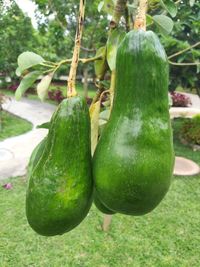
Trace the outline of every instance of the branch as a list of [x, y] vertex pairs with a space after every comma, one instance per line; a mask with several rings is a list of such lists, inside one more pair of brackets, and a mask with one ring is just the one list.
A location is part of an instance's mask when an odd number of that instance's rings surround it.
[[96, 49], [91, 49], [81, 46], [81, 50], [83, 50], [83, 51], [92, 53], [96, 52]]
[[170, 64], [178, 66], [193, 66], [200, 65], [200, 62], [192, 63], [180, 63], [169, 61], [168, 61]]
[[168, 57], [168, 59], [170, 59], [179, 55], [199, 45], [200, 45], [200, 42], [198, 42], [193, 45], [189, 46], [189, 47], [182, 50], [176, 53], [171, 55], [171, 56]]
[[69, 76], [68, 81], [67, 96], [70, 97], [77, 95], [77, 93], [75, 87], [76, 76], [79, 59], [80, 50], [82, 34], [83, 30], [84, 17], [85, 13], [85, 8], [86, 0], [80, 0], [79, 12], [79, 16], [77, 29], [76, 33], [74, 50], [72, 60]]
[[117, 27], [122, 16], [123, 15], [124, 15], [126, 7], [127, 1], [128, 0], [117, 0], [116, 4], [114, 8], [114, 13], [112, 19], [110, 23], [110, 27], [111, 29], [115, 29]]
[[141, 29], [145, 31], [146, 29], [146, 18], [147, 4], [147, 0], [140, 0], [139, 3], [138, 11], [135, 21], [134, 28], [137, 29]]

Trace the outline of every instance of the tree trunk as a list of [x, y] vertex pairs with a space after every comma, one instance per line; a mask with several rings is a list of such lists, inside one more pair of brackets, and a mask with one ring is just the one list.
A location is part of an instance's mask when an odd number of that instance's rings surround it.
[[108, 231], [111, 223], [112, 217], [112, 215], [104, 215], [104, 218], [102, 227], [103, 231]]

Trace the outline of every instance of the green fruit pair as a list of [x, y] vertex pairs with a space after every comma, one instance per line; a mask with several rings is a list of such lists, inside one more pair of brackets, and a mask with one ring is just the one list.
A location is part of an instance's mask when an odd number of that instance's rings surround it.
[[[113, 106], [110, 119], [105, 128], [95, 151], [93, 162], [93, 175], [95, 183], [95, 197], [94, 201], [99, 210], [110, 215], [116, 212], [132, 215], [142, 215], [151, 211], [158, 205], [165, 195], [170, 185], [174, 162], [174, 157], [171, 128], [168, 107], [168, 64], [166, 54], [157, 37], [153, 32], [131, 31], [126, 35], [117, 52], [116, 71], [116, 85]], [[26, 212], [29, 223], [34, 230], [40, 234], [48, 236], [62, 234], [73, 229], [84, 219], [90, 209], [93, 197], [93, 191], [90, 134], [90, 120], [86, 102], [80, 97], [73, 97], [62, 101], [51, 120], [48, 136], [40, 143], [33, 153], [29, 165], [29, 183], [26, 201]]]

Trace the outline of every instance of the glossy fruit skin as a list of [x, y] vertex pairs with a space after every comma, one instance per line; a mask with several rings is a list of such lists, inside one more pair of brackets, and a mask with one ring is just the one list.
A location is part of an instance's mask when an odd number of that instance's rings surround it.
[[100, 200], [94, 190], [94, 203], [97, 209], [101, 212], [105, 214], [111, 215], [117, 213], [107, 208]]
[[40, 155], [38, 161], [32, 169], [29, 180], [26, 201], [26, 213], [28, 221], [31, 227], [38, 233], [45, 236], [51, 236], [61, 234], [71, 230], [79, 224], [86, 216], [91, 206], [93, 198], [93, 185], [92, 178], [91, 155], [90, 128], [90, 122], [87, 104], [83, 98], [77, 96], [63, 100], [54, 114], [51, 120], [49, 132], [45, 142], [44, 149], [41, 154], [41, 149], [37, 150]]
[[129, 215], [143, 215], [153, 210], [160, 202], [168, 191], [171, 181], [174, 163], [174, 156], [171, 127], [168, 106], [168, 61], [164, 50], [158, 38], [153, 32], [149, 31], [145, 32], [141, 30], [137, 31], [133, 30], [127, 34], [119, 47], [117, 54], [116, 79], [116, 86], [113, 107], [110, 119], [105, 128], [95, 151], [93, 161], [93, 173], [97, 194], [100, 200], [109, 208], [117, 212]]
[[34, 167], [35, 167], [39, 160], [44, 149], [45, 146], [46, 136], [34, 149], [31, 155], [28, 166], [27, 172], [27, 176], [28, 178], [31, 174]]

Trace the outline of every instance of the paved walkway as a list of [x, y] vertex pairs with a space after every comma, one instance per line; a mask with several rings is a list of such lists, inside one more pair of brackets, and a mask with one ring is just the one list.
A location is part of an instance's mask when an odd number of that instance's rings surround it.
[[36, 129], [36, 126], [41, 124], [50, 120], [52, 114], [56, 107], [56, 106], [45, 103], [42, 103], [38, 101], [30, 100], [24, 98], [19, 102], [13, 99], [9, 100], [3, 105], [4, 110], [6, 110], [12, 113], [29, 121], [33, 124], [33, 130], [20, 136], [12, 137], [0, 142], [0, 180], [10, 177], [21, 176], [26, 174], [26, 168], [31, 154], [34, 148], [44, 137], [47, 133], [47, 129]]
[[[50, 120], [52, 114], [56, 107], [56, 106], [45, 103], [42, 103], [38, 101], [30, 100], [23, 98], [19, 102], [11, 98], [11, 100], [6, 102], [3, 106], [4, 109], [29, 121], [33, 124], [33, 130], [25, 134], [7, 139], [1, 142], [0, 143], [0, 180], [10, 177], [21, 176], [26, 174], [26, 168], [31, 154], [36, 145], [42, 140], [47, 133], [47, 129], [36, 129], [36, 126], [41, 124]], [[185, 116], [190, 117], [196, 114], [200, 114], [200, 99], [197, 95], [186, 94], [189, 95], [192, 101], [192, 106], [189, 108], [171, 108], [170, 113], [171, 117]]]
[[174, 118], [182, 116], [183, 117], [190, 117], [190, 118], [194, 116], [195, 115], [200, 114], [200, 99], [198, 95], [190, 94], [181, 92], [181, 93], [186, 95], [191, 98], [192, 106], [190, 107], [174, 107], [170, 108], [170, 114], [171, 118]]

